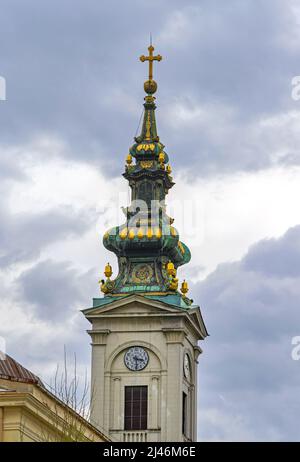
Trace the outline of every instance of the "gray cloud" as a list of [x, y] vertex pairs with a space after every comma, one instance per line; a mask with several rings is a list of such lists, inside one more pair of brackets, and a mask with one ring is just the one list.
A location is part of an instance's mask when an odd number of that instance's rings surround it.
[[[138, 62], [138, 57], [144, 50], [151, 30], [157, 46], [166, 59], [155, 70], [159, 84], [158, 103], [160, 107], [158, 117], [161, 137], [169, 149], [173, 163], [187, 168], [185, 152], [189, 153], [190, 162], [201, 167], [197, 174], [205, 175], [214, 172], [265, 168], [272, 164], [272, 158], [278, 143], [270, 143], [267, 128], [257, 128], [262, 117], [277, 116], [298, 106], [291, 98], [290, 80], [299, 73], [298, 54], [292, 46], [298, 22], [285, 0], [223, 1], [168, 1], [163, 2], [129, 1], [124, 8], [119, 2], [78, 2], [75, 9], [69, 0], [38, 3], [34, 1], [7, 0], [2, 2], [1, 29], [1, 72], [7, 79], [8, 99], [4, 104], [0, 120], [2, 131], [2, 141], [8, 143], [23, 142], [42, 132], [61, 137], [71, 148], [65, 152], [74, 159], [87, 160], [105, 166], [107, 174], [115, 174], [120, 171], [128, 147], [135, 133], [143, 98], [142, 83], [146, 75], [146, 67]], [[285, 146], [282, 140], [288, 133], [288, 127], [282, 127], [281, 145], [283, 152], [279, 162], [298, 164], [300, 140]], [[178, 101], [192, 111], [189, 125], [178, 122], [175, 131], [172, 119], [176, 114]], [[193, 113], [195, 107], [204, 110], [199, 120]]]
[[[292, 347], [291, 343], [292, 337], [299, 335], [300, 317], [299, 303], [300, 293], [299, 261], [294, 261], [299, 252], [300, 226], [290, 229], [282, 238], [262, 241], [250, 248], [246, 256], [239, 262], [221, 265], [205, 281], [194, 288], [197, 298], [203, 306], [203, 314], [211, 336], [204, 345], [204, 354], [200, 362], [200, 403], [199, 414], [201, 439], [286, 440], [299, 440], [300, 436], [297, 424], [300, 405], [298, 390], [300, 385], [300, 363], [292, 360], [291, 355]], [[231, 432], [227, 433], [224, 422], [229, 420], [232, 427]], [[211, 417], [217, 412], [217, 420]]]
[[69, 262], [57, 262], [49, 260], [43, 260], [21, 274], [17, 282], [22, 295], [22, 299], [28, 303], [32, 308], [33, 313], [37, 318], [51, 322], [60, 322], [75, 313], [81, 308], [91, 303], [90, 296], [96, 288], [96, 277], [95, 270], [91, 270], [83, 274], [79, 274], [77, 270], [73, 268]]
[[76, 235], [82, 235], [91, 225], [90, 219], [84, 214], [75, 213], [70, 207], [63, 207], [59, 210], [53, 210], [32, 214], [27, 213], [11, 214], [4, 206], [0, 210], [0, 220], [1, 224], [0, 231], [0, 240], [1, 244], [0, 259], [0, 266], [4, 267], [22, 261], [30, 260], [36, 258], [40, 255], [41, 250], [51, 243]]
[[280, 239], [266, 239], [253, 246], [249, 252], [245, 257], [243, 261], [243, 267], [247, 270], [258, 272], [279, 277], [300, 277], [300, 225], [291, 229]]

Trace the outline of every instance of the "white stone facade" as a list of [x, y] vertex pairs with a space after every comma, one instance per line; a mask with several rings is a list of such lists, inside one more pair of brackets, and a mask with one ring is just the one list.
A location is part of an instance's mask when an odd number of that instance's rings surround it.
[[[207, 333], [198, 307], [186, 310], [137, 295], [131, 295], [98, 308], [84, 310], [85, 317], [93, 324], [89, 333], [92, 339], [92, 379], [91, 422], [116, 441], [135, 441], [162, 442], [195, 441], [197, 433], [197, 371], [198, 357], [201, 352], [197, 342], [206, 337]], [[148, 405], [147, 430], [124, 431], [124, 404], [125, 386], [143, 385], [148, 387]], [[150, 357], [147, 365], [142, 371], [130, 371], [124, 363], [124, 354], [131, 346], [142, 346]], [[186, 393], [186, 422], [184, 435], [182, 430], [183, 410], [183, 393]], [[188, 355], [190, 366], [190, 377], [186, 378], [184, 372], [184, 355]]]

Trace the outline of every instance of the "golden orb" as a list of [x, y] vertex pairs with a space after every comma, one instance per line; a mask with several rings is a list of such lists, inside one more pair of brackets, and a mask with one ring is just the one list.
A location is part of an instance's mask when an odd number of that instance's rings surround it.
[[144, 82], [144, 91], [148, 94], [154, 94], [157, 90], [157, 83], [153, 80], [148, 80]]
[[131, 154], [128, 154], [126, 158], [126, 163], [129, 165], [133, 164], [132, 163], [132, 158]]

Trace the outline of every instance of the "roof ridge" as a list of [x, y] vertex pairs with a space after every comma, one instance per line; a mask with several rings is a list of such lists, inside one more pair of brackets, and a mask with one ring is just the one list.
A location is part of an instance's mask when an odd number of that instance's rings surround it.
[[0, 351], [0, 378], [22, 382], [36, 384], [44, 387], [44, 386], [40, 378], [13, 358], [7, 354]]

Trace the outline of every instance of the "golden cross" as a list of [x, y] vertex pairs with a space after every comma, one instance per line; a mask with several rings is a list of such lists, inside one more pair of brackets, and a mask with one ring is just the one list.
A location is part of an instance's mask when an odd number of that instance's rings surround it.
[[162, 56], [161, 55], [153, 56], [154, 47], [151, 44], [148, 48], [149, 52], [149, 56], [144, 56], [143, 54], [140, 58], [140, 61], [145, 62], [145, 61], [149, 61], [149, 80], [151, 81], [153, 78], [153, 61], [160, 61], [162, 60]]

